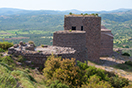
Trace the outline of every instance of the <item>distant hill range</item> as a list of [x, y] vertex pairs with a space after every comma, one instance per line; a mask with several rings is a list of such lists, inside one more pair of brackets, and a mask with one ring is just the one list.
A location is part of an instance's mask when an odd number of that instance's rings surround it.
[[35, 15], [40, 14], [38, 15], [43, 14], [53, 14], [51, 15], [56, 14], [60, 14], [64, 15], [65, 14], [69, 14], [69, 12], [71, 12], [76, 14], [85, 13], [91, 14], [92, 13], [104, 14], [113, 13], [122, 13], [127, 11], [131, 11], [132, 13], [132, 9], [122, 9], [124, 8], [110, 11], [80, 11], [75, 9], [71, 10], [62, 11], [54, 10], [26, 10], [22, 9], [8, 8], [0, 8], [0, 15], [18, 15], [27, 14], [25, 15], [31, 14]]

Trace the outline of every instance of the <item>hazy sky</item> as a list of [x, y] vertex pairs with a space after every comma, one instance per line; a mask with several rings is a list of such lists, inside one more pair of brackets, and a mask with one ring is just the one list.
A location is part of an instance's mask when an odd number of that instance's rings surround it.
[[0, 0], [0, 8], [17, 8], [31, 10], [68, 10], [75, 9], [85, 11], [96, 11], [107, 10], [105, 11], [113, 10], [121, 8], [127, 8], [132, 9], [132, 0]]

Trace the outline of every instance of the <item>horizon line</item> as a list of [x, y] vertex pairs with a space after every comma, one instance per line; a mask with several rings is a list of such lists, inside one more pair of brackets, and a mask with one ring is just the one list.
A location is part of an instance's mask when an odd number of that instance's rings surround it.
[[[36, 10], [34, 11], [46, 10], [59, 11], [70, 11], [71, 10], [83, 11], [83, 12], [88, 11], [88, 10], [84, 10], [86, 11], [75, 9], [64, 10], [60, 10], [48, 9], [27, 9], [21, 8], [9, 7], [0, 7], [0, 9], [14, 9], [27, 10]], [[125, 9], [132, 10], [132, 8], [117, 8], [119, 9], [107, 10], [89, 10], [90, 11], [99, 11], [97, 12], [102, 11], [112, 11], [116, 10]]]

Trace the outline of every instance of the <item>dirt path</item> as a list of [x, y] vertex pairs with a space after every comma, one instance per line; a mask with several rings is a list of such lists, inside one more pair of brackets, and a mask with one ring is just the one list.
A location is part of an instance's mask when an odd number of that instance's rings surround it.
[[110, 57], [100, 57], [100, 64], [96, 64], [91, 62], [88, 63], [88, 65], [98, 67], [96, 68], [100, 68], [110, 72], [113, 72], [119, 75], [120, 76], [127, 78], [131, 81], [132, 81], [132, 72], [128, 72], [124, 70], [115, 68], [111, 66], [113, 66], [119, 64], [121, 64], [125, 62], [126, 61], [132, 61], [132, 57], [128, 57], [120, 55], [116, 55], [116, 53], [114, 56]]

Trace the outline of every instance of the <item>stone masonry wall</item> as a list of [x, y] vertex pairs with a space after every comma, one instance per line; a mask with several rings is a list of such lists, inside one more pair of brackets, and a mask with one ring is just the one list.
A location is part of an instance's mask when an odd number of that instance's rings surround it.
[[109, 36], [103, 33], [101, 33], [101, 43], [100, 56], [111, 56], [113, 53], [113, 37], [111, 36]]
[[100, 45], [101, 31], [101, 17], [85, 17], [85, 19], [83, 19], [83, 23], [84, 29], [86, 32], [86, 44], [88, 55], [88, 59], [94, 61], [95, 62], [99, 62], [100, 52]]
[[68, 29], [68, 31], [64, 30], [66, 31], [58, 31], [54, 33], [53, 38], [53, 46], [69, 47], [74, 48], [76, 51], [76, 60], [83, 61], [83, 62], [87, 60], [87, 50], [85, 46], [86, 44], [86, 40], [85, 31], [71, 31], [70, 33]]
[[[48, 53], [34, 51], [26, 50], [22, 50], [18, 48], [16, 48], [12, 47], [8, 49], [8, 54], [12, 54], [16, 56], [20, 55], [24, 57], [28, 63], [29, 60], [31, 66], [32, 63], [32, 67], [44, 67], [44, 64], [47, 59], [47, 57], [51, 55], [52, 54], [48, 52]], [[68, 59], [73, 58], [75, 58], [76, 54], [75, 56], [75, 52], [76, 50], [69, 48], [63, 47], [59, 47], [60, 48], [58, 49], [62, 49], [62, 53], [57, 51], [59, 53], [54, 54], [57, 56], [61, 56], [63, 58], [70, 58]], [[58, 48], [58, 47], [54, 47], [54, 48]]]
[[68, 30], [72, 29], [72, 26], [76, 26], [76, 30], [81, 30], [81, 26], [83, 26], [82, 19], [83, 21], [83, 17], [79, 17], [67, 16], [69, 17], [65, 17], [64, 20], [64, 30]]

